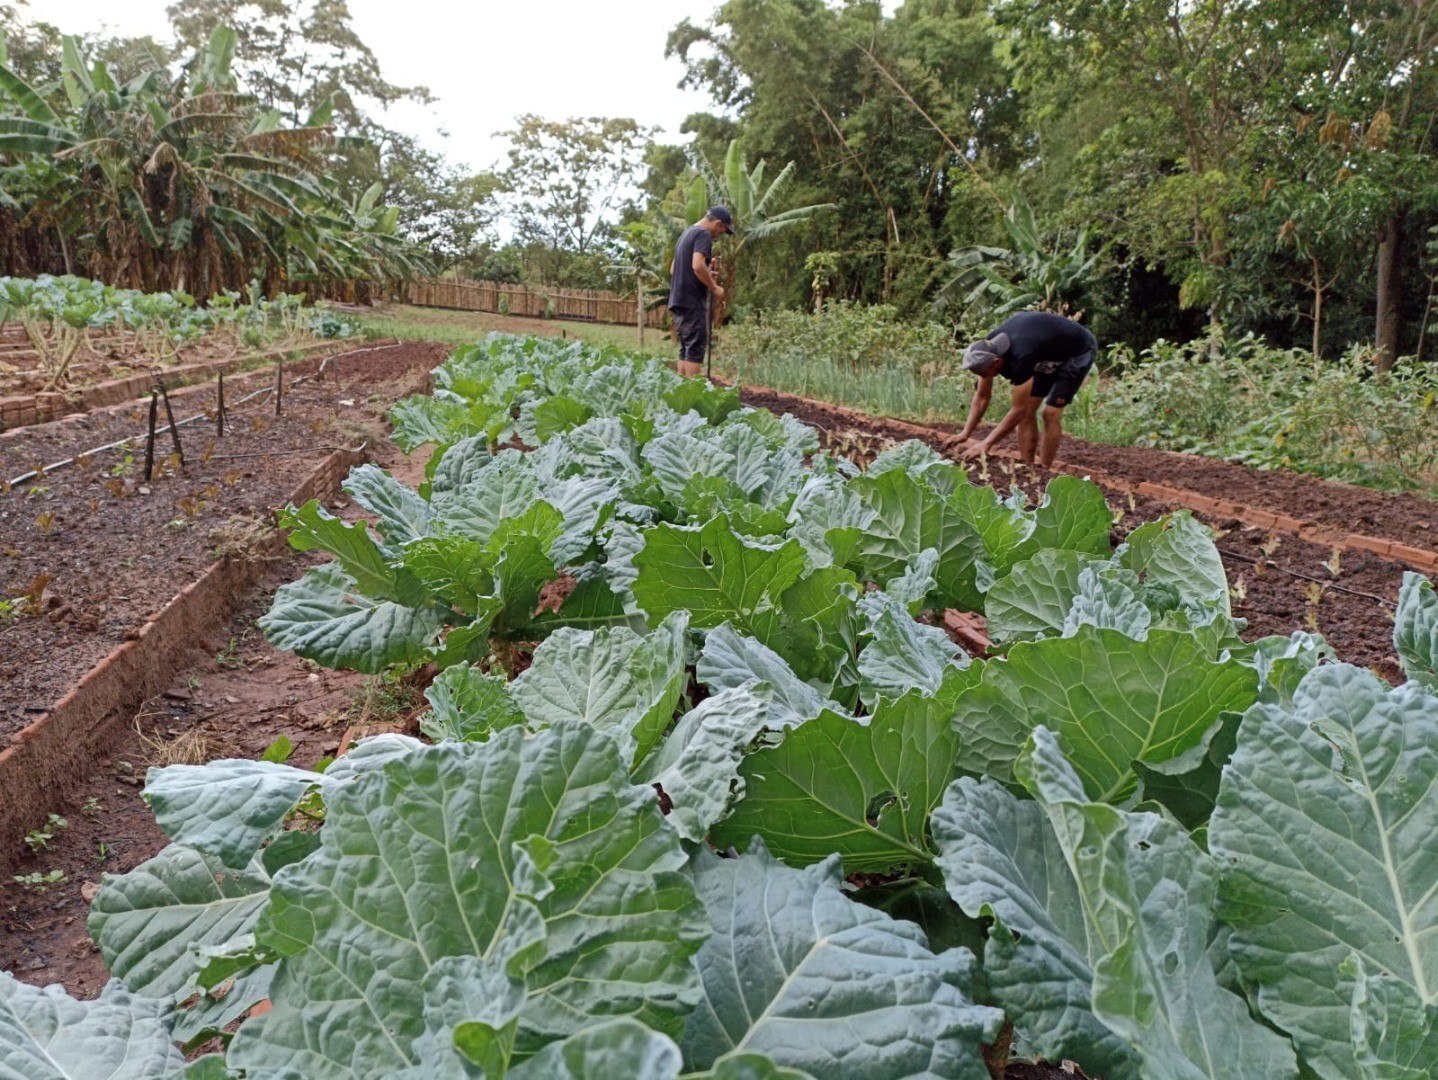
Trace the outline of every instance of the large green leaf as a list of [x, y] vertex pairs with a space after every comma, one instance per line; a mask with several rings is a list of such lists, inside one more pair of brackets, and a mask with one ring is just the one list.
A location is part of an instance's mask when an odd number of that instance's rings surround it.
[[636, 781], [656, 785], [667, 799], [668, 819], [681, 836], [692, 842], [702, 842], [714, 826], [744, 794], [744, 783], [739, 777], [740, 759], [765, 728], [768, 718], [768, 703], [761, 688], [742, 686], [711, 696], [680, 719], [659, 750], [634, 771]]
[[1042, 807], [1032, 799], [1021, 799], [993, 780], [961, 777], [952, 784], [932, 819], [933, 840], [941, 854], [937, 861], [948, 891], [970, 917], [994, 919], [985, 948], [985, 984], [995, 1003], [1003, 1007], [1015, 1024], [1024, 1046], [1050, 1060], [1075, 1059], [1109, 1080], [1137, 1080], [1137, 1055], [1092, 1013], [1093, 966], [1104, 957], [1103, 942], [1094, 935], [1084, 917], [1082, 896]]
[[1212, 661], [1207, 645], [1193, 635], [1174, 631], [1154, 631], [1142, 642], [1117, 631], [1082, 627], [1071, 637], [1016, 644], [1005, 659], [987, 662], [979, 686], [959, 700], [954, 722], [961, 736], [960, 763], [965, 769], [1007, 780], [1017, 755], [1034, 727], [1041, 723], [1053, 728], [1087, 791], [1097, 801], [1118, 801], [1132, 793], [1137, 783], [1133, 762], [1166, 762], [1199, 745], [1223, 712], [1247, 709], [1257, 696], [1257, 671], [1235, 660]]
[[346, 667], [374, 674], [393, 664], [411, 663], [425, 658], [444, 626], [442, 614], [432, 605], [412, 607], [364, 594], [349, 575], [335, 563], [310, 569], [300, 580], [279, 587], [270, 611], [259, 619], [259, 625], [271, 644], [332, 667]]
[[678, 838], [663, 822], [651, 790], [629, 785], [613, 742], [586, 724], [563, 721], [535, 735], [510, 727], [482, 743], [451, 743], [415, 750], [361, 774], [329, 796], [320, 850], [277, 875], [259, 941], [282, 955], [271, 992], [274, 1010], [241, 1026], [230, 1049], [230, 1064], [243, 1069], [328, 1077], [386, 1077], [420, 1063], [416, 1042], [426, 1030], [424, 982], [443, 958], [476, 957], [524, 982], [527, 996], [514, 1039], [519, 1058], [602, 1017], [631, 1015], [659, 1031], [676, 1032], [695, 995], [691, 955], [705, 933], [691, 887], [677, 871], [684, 861]]
[[914, 689], [930, 695], [937, 691], [951, 670], [968, 666], [969, 658], [941, 628], [917, 623], [901, 602], [883, 592], [866, 593], [859, 605], [868, 620], [867, 635], [869, 640], [859, 655], [857, 667], [861, 678], [860, 697], [872, 707], [882, 699], [895, 700]]
[[838, 712], [843, 711], [815, 687], [800, 679], [783, 657], [754, 639], [739, 633], [728, 622], [706, 634], [704, 647], [696, 667], [697, 678], [715, 692], [735, 688], [754, 682], [765, 682], [770, 689], [769, 721], [775, 728], [796, 725], [817, 716], [826, 709]]
[[780, 597], [803, 574], [806, 559], [798, 542], [791, 540], [777, 546], [752, 543], [735, 534], [727, 518], [722, 515], [695, 529], [662, 524], [644, 532], [645, 546], [633, 559], [640, 572], [633, 586], [634, 595], [653, 623], [674, 611], [688, 610], [694, 627], [709, 630], [727, 622], [772, 647], [780, 624]]
[[1289, 1042], [1252, 1018], [1245, 1000], [1220, 986], [1207, 951], [1218, 884], [1218, 867], [1178, 825], [1159, 815], [1124, 812], [1107, 804], [1091, 801], [1049, 730], [1039, 727], [1015, 766], [1016, 775], [1043, 808], [1079, 893], [1089, 938], [1097, 945], [1092, 996], [1093, 1013], [1138, 1053], [1143, 1080], [1275, 1080], [1299, 1075]]
[[224, 865], [243, 868], [268, 838], [276, 833], [305, 792], [322, 781], [320, 774], [274, 762], [248, 759], [218, 759], [200, 766], [178, 765], [149, 770], [144, 794], [161, 828], [172, 841], [218, 858]]
[[1409, 678], [1432, 688], [1438, 688], [1438, 597], [1431, 582], [1417, 573], [1405, 570], [1399, 594], [1393, 636], [1395, 649]]
[[1438, 1011], [1438, 860], [1433, 857], [1433, 837], [1438, 834], [1438, 700], [1415, 683], [1392, 689], [1367, 671], [1344, 665], [1318, 667], [1302, 680], [1291, 708], [1257, 705], [1244, 717], [1236, 750], [1224, 776], [1208, 840], [1223, 869], [1221, 914], [1234, 928], [1229, 948], [1246, 983], [1254, 985], [1262, 1013], [1291, 1034], [1310, 1067], [1327, 1078], [1354, 1076], [1355, 972], [1342, 967], [1354, 955], [1371, 976], [1407, 987], [1426, 1014], [1426, 1025], [1406, 1029], [1392, 1052], [1431, 1037]]
[[632, 767], [652, 752], [673, 720], [675, 708], [688, 679], [684, 664], [687, 612], [670, 613], [650, 634], [642, 636], [620, 626], [589, 631], [560, 627], [535, 650], [531, 666], [510, 685], [510, 692], [532, 727], [547, 726], [566, 718], [581, 720], [611, 735], [619, 744], [623, 760]]
[[170, 1003], [132, 995], [117, 981], [109, 982], [96, 1000], [78, 1001], [68, 996], [60, 985], [37, 988], [16, 980], [9, 972], [0, 972], [0, 1075], [9, 1080], [162, 1080], [181, 1076], [187, 1063], [171, 1041], [166, 1016]]
[[954, 668], [948, 685], [934, 698], [915, 690], [896, 701], [881, 703], [872, 716], [862, 721], [828, 712], [789, 731], [781, 744], [748, 755], [740, 768], [746, 795], [728, 818], [710, 830], [715, 844], [743, 846], [751, 836], [759, 835], [776, 855], [792, 865], [807, 866], [838, 852], [847, 871], [888, 872], [896, 866], [926, 866], [933, 857], [927, 838], [928, 817], [954, 775], [958, 737], [951, 726], [952, 702], [972, 679], [966, 672]]
[[467, 663], [460, 663], [443, 669], [424, 692], [432, 710], [419, 718], [420, 730], [433, 740], [482, 741], [495, 731], [524, 723], [525, 717], [512, 697], [508, 684], [500, 677], [487, 675]]
[[430, 504], [423, 499], [410, 487], [397, 481], [392, 475], [372, 464], [364, 464], [352, 470], [342, 486], [354, 499], [356, 503], [375, 514], [378, 519], [378, 527], [388, 546], [396, 550], [403, 544], [427, 535], [431, 516]]
[[202, 964], [195, 950], [205, 946], [222, 946], [241, 935], [252, 932], [269, 896], [270, 876], [258, 857], [244, 870], [227, 866], [219, 858], [173, 843], [125, 875], [105, 875], [91, 909], [87, 929], [103, 954], [108, 970], [133, 992], [170, 1001], [194, 980]]
[[881, 585], [907, 571], [911, 559], [930, 547], [940, 556], [934, 570], [936, 585], [928, 606], [978, 610], [983, 602], [976, 585], [975, 563], [983, 553], [983, 542], [965, 512], [903, 469], [894, 469], [880, 475], [857, 477], [850, 485], [876, 517], [858, 539], [849, 562]]
[[1090, 480], [1060, 474], [1048, 482], [1043, 499], [1034, 512], [1035, 528], [1027, 543], [1035, 550], [1066, 549], [1105, 558], [1111, 551], [1110, 533], [1113, 523], [1113, 516], [1101, 488]]
[[886, 1080], [894, 1078], [986, 1080], [988, 1075], [977, 1044], [994, 1036], [1003, 1017], [999, 1011], [973, 1004], [968, 995], [972, 954], [960, 948], [933, 955], [916, 926], [855, 903], [842, 894], [838, 856], [800, 871], [776, 863], [758, 842], [740, 859], [718, 859], [702, 848], [694, 855], [693, 876], [715, 930], [697, 957], [705, 997], [688, 1019], [682, 1041], [687, 1066], [702, 1070], [732, 1052], [761, 1052], [779, 1064], [836, 1080]]
[[327, 512], [315, 499], [298, 508], [289, 506], [279, 514], [279, 524], [289, 530], [288, 542], [298, 551], [323, 550], [335, 556], [338, 564], [367, 597], [413, 603], [413, 594], [401, 597], [395, 569], [388, 564], [364, 522], [346, 523]]
[[461, 537], [486, 544], [504, 520], [523, 514], [541, 497], [542, 480], [522, 457], [512, 451], [503, 451], [460, 488], [449, 492], [441, 499], [433, 499], [435, 512], [431, 528], [435, 534]]
[[1209, 528], [1184, 511], [1141, 526], [1130, 533], [1120, 556], [1125, 565], [1141, 575], [1146, 584], [1170, 587], [1187, 603], [1196, 606], [1217, 605], [1223, 616], [1230, 614], [1226, 573]]
[[1017, 563], [1009, 574], [994, 583], [986, 594], [984, 607], [989, 635], [995, 642], [1006, 643], [1054, 635], [1061, 630], [1080, 588], [1079, 579], [1084, 568], [1101, 561], [1093, 556], [1075, 551], [1053, 549], [1040, 551], [1028, 559]]

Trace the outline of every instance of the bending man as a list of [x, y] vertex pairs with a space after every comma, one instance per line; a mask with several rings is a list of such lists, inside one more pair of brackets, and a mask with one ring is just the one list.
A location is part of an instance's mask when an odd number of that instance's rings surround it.
[[710, 269], [713, 237], [734, 232], [731, 212], [723, 206], [715, 206], [698, 222], [688, 228], [677, 242], [671, 268], [671, 291], [668, 303], [675, 335], [680, 347], [678, 374], [688, 377], [700, 376], [710, 331], [708, 306], [725, 294]]
[[[1064, 316], [1043, 312], [1021, 312], [1008, 319], [986, 337], [970, 344], [964, 352], [963, 367], [980, 377], [965, 426], [956, 437], [957, 442], [967, 440], [973, 434], [990, 402], [994, 376], [999, 375], [1014, 385], [1010, 409], [987, 436], [964, 451], [969, 458], [986, 453], [1018, 428], [1021, 459], [1033, 463], [1036, 449], [1042, 465], [1051, 466], [1060, 443], [1062, 410], [1073, 398], [1094, 362], [1097, 342], [1087, 329]], [[1043, 426], [1040, 435], [1036, 418], [1041, 402]]]

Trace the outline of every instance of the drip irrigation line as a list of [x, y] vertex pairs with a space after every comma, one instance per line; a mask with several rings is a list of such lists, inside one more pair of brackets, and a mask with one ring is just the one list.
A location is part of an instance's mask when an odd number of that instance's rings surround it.
[[1374, 601], [1389, 607], [1397, 607], [1394, 602], [1386, 598], [1346, 587], [1335, 582], [1301, 572], [1281, 565], [1267, 558], [1260, 558], [1244, 554], [1221, 547], [1216, 548], [1222, 554], [1241, 561], [1270, 568], [1303, 580], [1317, 583], [1331, 589]]
[[[11, 479], [8, 483], [9, 489], [37, 478], [42, 475], [75, 463], [78, 457], [89, 457], [105, 451], [129, 446], [147, 436], [137, 435], [114, 441], [47, 465]], [[301, 376], [290, 381], [291, 387], [322, 377], [330, 362], [343, 357], [401, 347], [403, 342], [352, 350], [339, 353], [327, 354], [314, 374]], [[209, 418], [206, 414], [201, 413], [183, 419], [156, 430], [156, 434], [173, 433], [175, 429]], [[256, 398], [275, 393], [275, 386], [268, 385], [233, 402], [232, 406], [239, 406]], [[231, 404], [226, 404], [226, 412], [230, 412]], [[229, 455], [233, 457], [241, 457], [246, 455]]]
[[361, 453], [368, 445], [368, 439], [356, 447], [330, 446], [320, 446], [279, 451], [231, 454], [226, 455], [212, 454], [205, 460], [209, 461], [222, 460], [231, 460], [291, 455], [296, 454], [313, 453], [317, 451], [344, 451], [350, 453]]

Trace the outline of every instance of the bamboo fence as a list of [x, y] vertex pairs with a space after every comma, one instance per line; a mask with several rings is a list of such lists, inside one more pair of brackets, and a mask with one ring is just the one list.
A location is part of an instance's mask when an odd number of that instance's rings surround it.
[[[635, 297], [598, 290], [549, 289], [490, 282], [459, 282], [419, 280], [405, 286], [403, 298], [406, 303], [420, 306], [506, 314], [523, 317], [550, 318], [637, 326], [638, 313]], [[668, 313], [662, 308], [645, 312], [645, 322], [648, 327], [667, 327]]]

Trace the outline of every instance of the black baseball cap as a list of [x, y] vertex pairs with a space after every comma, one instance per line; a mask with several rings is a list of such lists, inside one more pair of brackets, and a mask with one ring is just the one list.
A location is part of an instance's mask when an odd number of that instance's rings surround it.
[[712, 207], [708, 211], [706, 216], [711, 219], [719, 221], [725, 225], [727, 234], [733, 234], [735, 231], [731, 212], [725, 207], [721, 205]]

